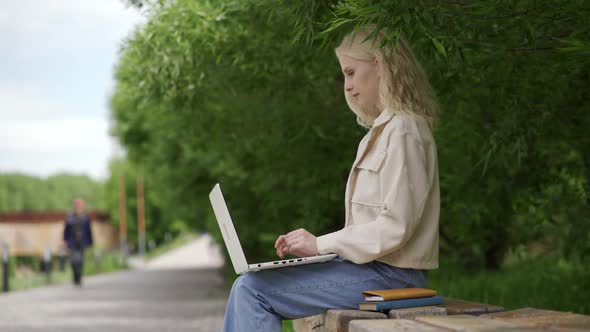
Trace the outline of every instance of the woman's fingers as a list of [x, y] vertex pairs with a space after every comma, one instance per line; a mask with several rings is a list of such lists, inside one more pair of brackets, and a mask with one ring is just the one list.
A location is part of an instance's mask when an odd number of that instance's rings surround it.
[[286, 242], [287, 246], [290, 246], [296, 243], [304, 241], [304, 238], [301, 236], [294, 236], [292, 237], [287, 237], [285, 240], [285, 244]]
[[315, 237], [305, 229], [301, 228], [290, 232], [285, 235], [280, 235], [275, 242], [275, 248], [278, 256], [282, 259], [286, 254], [290, 254], [295, 255], [300, 257], [304, 256], [313, 255], [315, 244]]
[[301, 256], [305, 256], [302, 251], [307, 246], [305, 241], [306, 240], [301, 238], [296, 240], [288, 242], [287, 245], [287, 252], [293, 255], [301, 257]]
[[293, 231], [292, 231], [287, 234], [287, 236], [291, 236], [300, 235], [306, 232], [305, 229], [301, 228], [298, 229]]
[[278, 256], [282, 258], [280, 259], [284, 258], [285, 254], [288, 253], [287, 248], [286, 246], [279, 246], [276, 250]]
[[302, 239], [306, 237], [309, 233], [303, 229], [300, 229], [289, 233], [286, 235], [286, 239], [291, 240]]
[[286, 236], [284, 235], [280, 235], [275, 242], [275, 246], [273, 247], [278, 248], [285, 240]]
[[277, 255], [282, 259], [287, 251], [286, 236], [287, 235], [280, 235], [275, 242], [275, 247]]
[[294, 244], [290, 247], [289, 248], [289, 252], [292, 254], [297, 254], [299, 249], [303, 246], [303, 244], [299, 242]]

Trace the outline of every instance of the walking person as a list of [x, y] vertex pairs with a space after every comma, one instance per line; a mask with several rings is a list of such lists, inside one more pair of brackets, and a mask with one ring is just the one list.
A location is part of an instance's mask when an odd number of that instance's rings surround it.
[[64, 241], [70, 252], [70, 258], [73, 275], [73, 281], [76, 286], [81, 286], [83, 269], [84, 250], [93, 244], [92, 230], [91, 229], [89, 216], [85, 213], [84, 206], [85, 205], [84, 200], [80, 198], [76, 198], [73, 202], [73, 210], [66, 215], [64, 231]]
[[366, 28], [356, 33], [347, 35], [335, 51], [344, 76], [344, 94], [350, 109], [356, 114], [358, 123], [369, 130], [360, 143], [346, 186], [344, 229], [317, 237], [303, 228], [278, 237], [275, 243], [276, 254], [282, 258], [287, 254], [303, 257], [336, 252], [340, 257], [329, 262], [265, 270], [240, 276], [233, 284], [224, 319], [224, 331], [281, 331], [281, 320], [315, 315], [330, 309], [355, 309], [363, 300], [362, 291], [374, 289], [424, 287], [428, 284], [426, 271], [438, 268], [439, 223], [439, 185], [436, 147], [432, 132], [437, 109], [437, 104], [426, 75], [406, 42], [400, 37], [394, 49], [380, 46], [385, 37], [383, 30], [367, 40], [373, 29]]

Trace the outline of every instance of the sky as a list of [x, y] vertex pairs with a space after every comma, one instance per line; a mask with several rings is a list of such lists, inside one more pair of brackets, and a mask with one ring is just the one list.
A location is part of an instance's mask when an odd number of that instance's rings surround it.
[[122, 150], [109, 134], [111, 124], [108, 100], [114, 88], [114, 66], [118, 60], [118, 53], [122, 40], [146, 20], [136, 8], [127, 8], [121, 0], [0, 0], [0, 173], [17, 172], [43, 177], [64, 172], [79, 174], [84, 173], [99, 181], [108, 177], [108, 161], [114, 156], [122, 155]]

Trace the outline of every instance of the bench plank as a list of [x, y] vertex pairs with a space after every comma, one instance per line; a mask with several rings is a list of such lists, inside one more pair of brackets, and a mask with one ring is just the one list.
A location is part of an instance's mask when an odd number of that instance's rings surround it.
[[384, 313], [376, 312], [353, 310], [328, 310], [325, 317], [325, 332], [348, 332], [349, 322], [353, 320], [380, 319], [387, 319], [388, 317]]
[[422, 307], [418, 307], [406, 308], [390, 310], [388, 316], [393, 319], [405, 319], [414, 320], [416, 316], [443, 316], [448, 314], [446, 308], [435, 306], [424, 306]]
[[316, 315], [293, 320], [293, 327], [295, 332], [325, 332], [324, 326], [325, 322], [325, 314]]
[[521, 331], [526, 330], [514, 324], [498, 320], [468, 315], [454, 315], [450, 316], [424, 316], [416, 317], [416, 321], [427, 324], [449, 329], [455, 331]]
[[415, 332], [447, 332], [452, 330], [439, 327], [431, 326], [410, 320], [402, 319], [386, 319], [384, 320], [354, 320], [349, 323], [349, 332], [389, 332], [402, 331], [406, 332], [410, 331]]
[[558, 328], [562, 330], [566, 329], [579, 330], [590, 330], [590, 316], [582, 315], [569, 312], [564, 312], [526, 307], [519, 309], [502, 312], [483, 315], [481, 317], [499, 320], [524, 326], [543, 327], [547, 327]]
[[445, 298], [444, 303], [438, 306], [447, 309], [447, 315], [458, 315], [460, 314], [477, 315], [504, 311], [504, 308], [500, 306], [475, 302], [468, 301], [457, 299], [449, 298]]

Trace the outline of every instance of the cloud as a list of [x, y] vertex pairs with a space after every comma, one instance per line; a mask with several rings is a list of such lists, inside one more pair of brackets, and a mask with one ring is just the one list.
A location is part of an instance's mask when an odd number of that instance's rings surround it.
[[108, 146], [108, 136], [104, 134], [108, 131], [108, 124], [106, 120], [101, 118], [93, 119], [83, 119], [62, 119], [46, 121], [35, 121], [31, 120], [27, 122], [19, 121], [3, 121], [0, 125], [0, 151], [21, 152], [56, 151], [62, 150], [65, 148], [82, 148], [87, 147], [96, 150], [101, 150], [102, 146]]
[[57, 102], [38, 100], [32, 92], [22, 89], [6, 87], [0, 84], [0, 102], [3, 106], [0, 110], [0, 171], [20, 171], [45, 176], [62, 171], [68, 171], [88, 174], [96, 178], [105, 178], [108, 159], [112, 152], [113, 141], [108, 135], [108, 119], [103, 116], [89, 116], [84, 113], [69, 109], [68, 106]]
[[118, 151], [115, 142], [108, 136], [108, 121], [107, 98], [112, 87], [112, 72], [120, 43], [136, 26], [146, 20], [135, 8], [128, 8], [119, 0], [84, 1], [76, 0], [22, 0], [0, 2], [0, 90], [0, 172], [17, 171], [45, 176], [64, 171], [88, 174], [96, 178], [106, 178], [108, 158]]
[[45, 120], [68, 117], [71, 113], [64, 104], [51, 100], [38, 98], [42, 93], [37, 86], [29, 85], [24, 82], [12, 81], [0, 81], [0, 105], [3, 105], [0, 109], [0, 127], [4, 122], [11, 121], [20, 121], [25, 122], [32, 119], [41, 120]]
[[19, 152], [7, 151], [2, 151], [2, 158], [0, 158], [0, 169], [4, 173], [13, 172], [31, 174], [37, 176], [45, 177], [59, 173], [63, 173], [86, 174], [97, 180], [105, 180], [108, 176], [108, 168], [102, 155], [105, 151], [88, 148], [81, 148], [75, 149], [66, 147], [53, 151], [41, 150], [25, 154]]
[[27, 59], [56, 54], [64, 53], [74, 49], [85, 49], [89, 50], [105, 48], [116, 49], [121, 39], [121, 33], [128, 31], [135, 25], [145, 20], [135, 8], [127, 8], [120, 0], [100, 1], [58, 0], [44, 1], [26, 0], [5, 2], [0, 5], [0, 32], [0, 40], [4, 46], [4, 50], [12, 55]]

